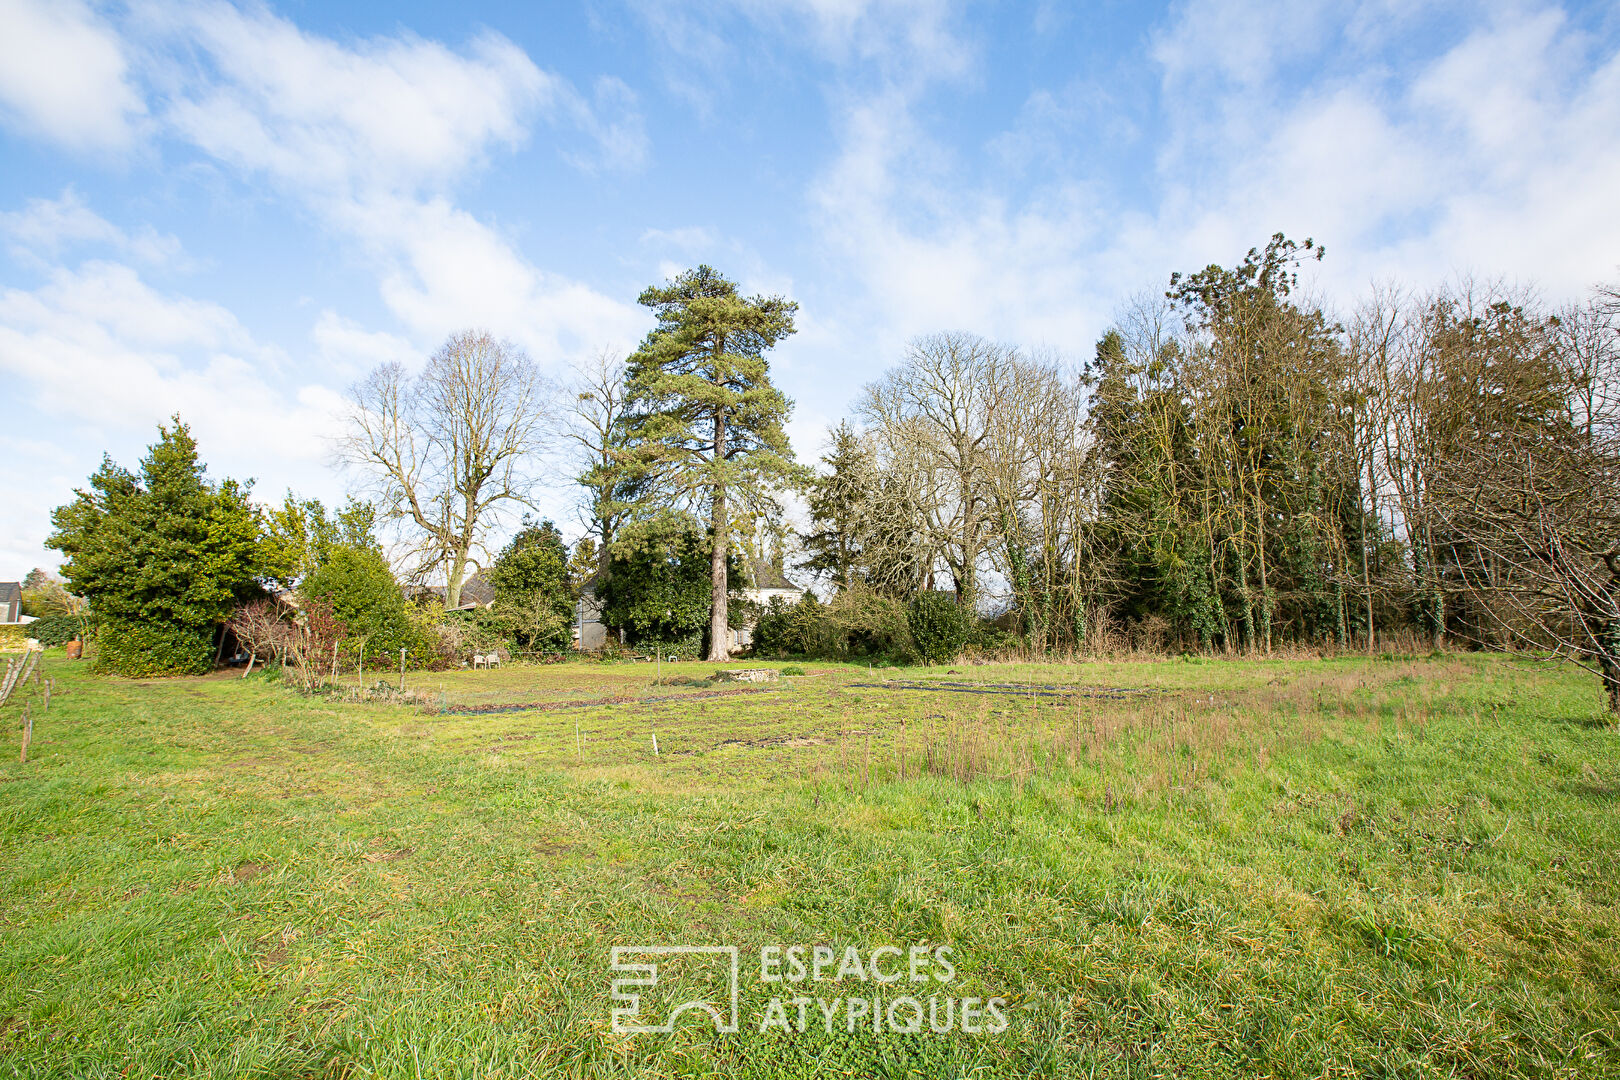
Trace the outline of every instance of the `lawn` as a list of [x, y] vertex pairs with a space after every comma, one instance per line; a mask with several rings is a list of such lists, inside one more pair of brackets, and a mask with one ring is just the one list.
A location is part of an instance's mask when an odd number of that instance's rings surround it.
[[[1595, 679], [1559, 666], [1494, 657], [990, 665], [928, 670], [821, 664], [763, 686], [706, 685], [711, 665], [575, 664], [406, 677], [428, 706], [301, 698], [268, 676], [132, 681], [93, 678], [53, 650], [43, 668], [56, 687], [24, 765], [17, 761], [18, 707], [0, 710], [9, 747], [0, 768], [0, 1074], [80, 1076], [1279, 1076], [1592, 1076], [1620, 1074], [1620, 731], [1603, 723]], [[739, 1032], [688, 1011], [670, 1033], [620, 1034], [612, 1028], [610, 950], [650, 944], [735, 945], [740, 953]], [[863, 974], [881, 947], [948, 946], [954, 979], [916, 984], [854, 977], [794, 984], [761, 980], [762, 946], [854, 947]], [[894, 1030], [847, 1006], [909, 994], [1004, 1000], [1004, 1030]], [[716, 986], [700, 958], [672, 958], [647, 1013]], [[772, 998], [813, 997], [807, 1025], [770, 1025]]]

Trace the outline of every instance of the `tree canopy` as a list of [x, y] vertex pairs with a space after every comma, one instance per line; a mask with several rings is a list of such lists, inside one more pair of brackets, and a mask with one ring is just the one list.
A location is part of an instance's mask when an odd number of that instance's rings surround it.
[[[47, 542], [67, 557], [62, 570], [72, 592], [86, 598], [101, 621], [96, 659], [100, 668], [124, 674], [169, 674], [207, 670], [214, 654], [215, 630], [238, 604], [262, 592], [260, 581], [266, 570], [258, 510], [250, 502], [251, 482], [209, 481], [190, 430], [177, 416], [171, 426], [159, 426], [159, 440], [150, 446], [136, 474], [122, 468], [107, 457], [73, 501], [52, 511], [53, 532]], [[123, 639], [137, 639], [147, 644], [126, 649]]]
[[646, 499], [678, 506], [705, 516], [710, 536], [710, 660], [727, 657], [727, 568], [734, 510], [770, 515], [780, 488], [802, 480], [783, 426], [791, 412], [791, 403], [771, 382], [765, 352], [793, 333], [797, 303], [780, 297], [742, 296], [736, 285], [706, 265], [684, 272], [664, 285], [647, 288], [638, 301], [655, 313], [657, 324], [628, 361], [628, 400], [623, 428], [647, 487]]

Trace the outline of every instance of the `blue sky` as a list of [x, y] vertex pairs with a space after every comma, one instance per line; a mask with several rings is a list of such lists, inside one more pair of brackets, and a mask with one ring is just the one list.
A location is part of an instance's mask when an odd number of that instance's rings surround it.
[[[915, 334], [958, 328], [1082, 358], [1130, 294], [1162, 288], [1170, 271], [1232, 260], [1277, 229], [1328, 245], [1317, 285], [1346, 309], [1380, 280], [1422, 290], [1464, 273], [1534, 284], [1553, 300], [1620, 276], [1620, 11], [1613, 4], [1231, 2], [966, 4], [940, 0], [612, 0], [566, 4], [277, 4], [0, 0], [0, 371], [8, 407], [0, 444], [0, 579], [57, 562], [42, 546], [49, 515], [107, 452], [132, 465], [162, 419], [176, 411], [193, 424], [214, 474], [257, 478], [259, 495], [339, 495], [346, 483], [327, 461], [342, 389], [380, 360], [419, 362], [453, 329], [481, 325], [515, 341], [552, 371], [605, 347], [629, 350], [649, 323], [633, 300], [642, 287], [705, 260], [754, 289], [800, 300], [800, 333], [778, 351], [776, 379], [799, 406], [791, 431], [802, 456]], [[566, 523], [566, 484], [548, 502]]]

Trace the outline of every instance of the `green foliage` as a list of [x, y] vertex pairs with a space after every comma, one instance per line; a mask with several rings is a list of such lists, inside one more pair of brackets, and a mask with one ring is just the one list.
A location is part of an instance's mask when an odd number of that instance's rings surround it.
[[41, 618], [50, 616], [79, 614], [86, 606], [81, 598], [74, 596], [63, 587], [62, 583], [46, 570], [36, 567], [25, 576], [22, 582], [21, 614]]
[[[708, 514], [713, 559], [729, 552], [733, 503], [769, 517], [775, 512], [777, 490], [804, 479], [804, 470], [795, 464], [784, 426], [792, 404], [771, 382], [764, 353], [793, 332], [797, 304], [780, 297], [742, 297], [735, 284], [706, 265], [642, 292], [638, 302], [652, 309], [659, 321], [627, 363], [628, 408], [622, 431], [647, 505], [676, 505]], [[710, 588], [711, 625], [717, 633], [726, 627], [727, 590]], [[722, 581], [730, 582], [729, 569], [714, 566]]]
[[388, 655], [396, 658], [401, 647], [406, 649], [408, 657], [426, 657], [429, 645], [408, 615], [406, 602], [385, 558], [377, 548], [338, 543], [326, 548], [322, 562], [304, 578], [298, 590], [302, 597], [327, 600], [347, 629], [351, 649], [356, 650], [363, 640], [367, 654], [386, 666]]
[[801, 569], [828, 575], [838, 590], [849, 588], [859, 574], [862, 561], [863, 540], [874, 472], [871, 453], [846, 420], [831, 431], [831, 448], [821, 459], [828, 471], [811, 482], [807, 501], [814, 528], [800, 540], [807, 557], [797, 565]]
[[763, 655], [801, 655], [832, 659], [856, 657], [886, 657], [901, 661], [916, 654], [908, 624], [908, 604], [858, 582], [851, 588], [838, 592], [825, 604], [808, 594], [796, 604], [775, 597], [760, 616], [754, 632], [755, 650]]
[[216, 645], [210, 630], [146, 621], [133, 621], [103, 616], [99, 621], [94, 638], [93, 667], [98, 673], [119, 675], [132, 678], [146, 678], [158, 676], [207, 674], [213, 667]]
[[523, 528], [499, 554], [487, 576], [495, 591], [495, 612], [500, 632], [521, 648], [538, 651], [563, 651], [570, 643], [576, 593], [571, 580], [568, 549], [555, 525], [549, 519], [536, 524], [526, 521]]
[[773, 597], [759, 617], [754, 630], [754, 644], [756, 652], [762, 655], [824, 655], [827, 651], [827, 639], [831, 628], [825, 617], [824, 607], [813, 594], [807, 592], [797, 603], [789, 604], [783, 597]]
[[967, 636], [966, 644], [979, 652], [993, 654], [1016, 648], [1022, 644], [1024, 639], [1015, 631], [1000, 627], [992, 620], [980, 618], [972, 620]]
[[468, 660], [471, 654], [505, 650], [509, 655], [515, 643], [509, 636], [507, 622], [494, 611], [486, 609], [447, 611], [439, 609], [438, 613], [442, 618], [441, 627], [446, 633], [456, 664]]
[[79, 636], [83, 624], [78, 617], [66, 615], [50, 615], [38, 618], [26, 626], [27, 636], [34, 638], [47, 647], [51, 647], [63, 645]]
[[788, 665], [781, 668], [779, 674], [783, 676], [803, 676], [807, 674], [806, 669], [799, 665]]
[[833, 640], [838, 654], [855, 657], [886, 657], [903, 660], [917, 655], [909, 627], [907, 602], [877, 588], [855, 587], [836, 594], [827, 605], [827, 619], [834, 629]]
[[708, 541], [691, 522], [670, 514], [628, 527], [612, 549], [608, 573], [599, 593], [606, 625], [626, 628], [630, 643], [643, 647], [660, 643], [685, 655], [696, 655], [696, 644], [709, 624], [712, 590]]
[[[249, 501], [251, 486], [227, 479], [215, 485], [207, 480], [189, 429], [176, 418], [173, 428], [160, 427], [160, 440], [150, 447], [138, 477], [105, 458], [86, 489], [76, 491], [76, 500], [52, 511], [54, 531], [47, 543], [67, 555], [63, 570], [73, 592], [87, 599], [104, 622], [103, 636], [112, 635], [96, 661], [99, 669], [127, 674], [181, 673], [207, 669], [193, 643], [212, 640], [214, 629], [241, 602], [263, 593], [258, 581], [264, 570], [259, 514]], [[154, 642], [154, 650], [144, 655], [133, 642]]]
[[915, 646], [926, 663], [948, 663], [956, 657], [966, 643], [973, 624], [972, 616], [948, 593], [927, 590], [919, 593], [911, 599], [908, 611], [908, 627]]
[[265, 576], [283, 588], [291, 588], [320, 565], [330, 548], [342, 544], [357, 547], [376, 547], [375, 529], [376, 511], [372, 504], [349, 497], [344, 507], [331, 515], [319, 499], [299, 500], [289, 490], [281, 507], [266, 511], [263, 541]]

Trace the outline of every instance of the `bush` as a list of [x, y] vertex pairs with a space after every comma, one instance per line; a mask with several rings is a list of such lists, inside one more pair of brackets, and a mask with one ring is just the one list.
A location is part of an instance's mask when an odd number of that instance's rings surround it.
[[999, 626], [994, 620], [978, 619], [972, 621], [968, 635], [967, 644], [980, 653], [990, 656], [1005, 654], [1024, 647], [1025, 641], [1018, 632]]
[[[628, 643], [644, 654], [660, 646], [684, 656], [698, 656], [709, 625], [713, 587], [707, 537], [690, 522], [680, 518], [659, 518], [624, 530], [614, 545], [606, 579], [598, 584], [598, 596], [603, 606], [602, 619], [607, 626], [627, 630]], [[733, 557], [728, 568], [733, 578], [740, 572]]]
[[340, 543], [329, 548], [322, 563], [299, 584], [300, 597], [329, 601], [336, 617], [346, 625], [348, 635], [357, 640], [349, 645], [350, 654], [358, 652], [358, 639], [364, 638], [367, 657], [376, 657], [379, 666], [388, 666], [387, 656], [397, 659], [401, 647], [420, 662], [433, 652], [407, 612], [406, 601], [383, 555], [374, 548]]
[[807, 674], [806, 670], [802, 666], [796, 665], [788, 665], [781, 668], [779, 674], [782, 676], [803, 676]]
[[829, 637], [840, 655], [875, 657], [880, 656], [901, 660], [910, 658], [916, 651], [908, 624], [908, 607], [904, 602], [861, 585], [838, 593], [827, 606], [827, 618], [830, 628]]
[[47, 647], [61, 646], [78, 637], [81, 631], [81, 622], [79, 618], [69, 615], [52, 615], [39, 618], [25, 627], [27, 636], [34, 638]]
[[830, 651], [828, 638], [829, 626], [825, 623], [823, 607], [812, 594], [806, 593], [798, 603], [789, 605], [783, 597], [774, 597], [759, 617], [754, 630], [754, 645], [757, 655], [820, 655]]
[[161, 676], [205, 674], [212, 670], [216, 644], [210, 629], [194, 629], [167, 623], [148, 623], [102, 618], [95, 636], [94, 670], [99, 673], [119, 675], [134, 678]]
[[494, 611], [500, 621], [500, 635], [527, 650], [545, 652], [565, 650], [571, 643], [575, 596], [569, 581], [567, 548], [557, 528], [548, 520], [533, 525], [526, 521], [525, 526], [499, 554], [487, 576], [495, 592]]
[[947, 663], [956, 658], [966, 642], [973, 623], [970, 614], [958, 604], [954, 596], [938, 591], [923, 591], [913, 597], [908, 610], [908, 626], [916, 648], [926, 663]]
[[505, 635], [503, 621], [494, 613], [484, 608], [465, 611], [442, 611], [442, 621], [439, 626], [440, 640], [454, 666], [471, 661], [473, 654], [499, 652], [509, 658], [514, 645]]

